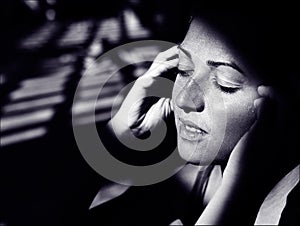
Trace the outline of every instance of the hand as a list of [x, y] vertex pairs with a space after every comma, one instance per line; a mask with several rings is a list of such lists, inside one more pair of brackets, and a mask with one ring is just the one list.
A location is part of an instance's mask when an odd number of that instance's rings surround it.
[[172, 87], [162, 87], [159, 80], [160, 75], [177, 66], [178, 62], [177, 52], [177, 45], [157, 55], [149, 70], [145, 74], [137, 79], [123, 102], [119, 110], [111, 120], [109, 124], [114, 124], [114, 131], [118, 137], [131, 131], [136, 137], [141, 136], [155, 127], [168, 117], [172, 110], [172, 104], [170, 98], [157, 97], [153, 97], [153, 93], [157, 91], [166, 89], [167, 88], [172, 89]]
[[[231, 182], [238, 183], [246, 180], [248, 184], [260, 189], [256, 192], [267, 193], [270, 189], [274, 187], [277, 182], [299, 163], [296, 154], [296, 149], [299, 145], [299, 139], [297, 139], [297, 128], [299, 128], [299, 122], [295, 107], [295, 102], [291, 101], [290, 97], [286, 98], [277, 91], [270, 87], [260, 86], [258, 89], [259, 99], [255, 100], [254, 104], [257, 112], [257, 120], [248, 132], [243, 136], [234, 149], [231, 155], [224, 173], [224, 180]], [[265, 187], [265, 192], [262, 188]]]
[[242, 137], [235, 147], [231, 154], [223, 175], [223, 180], [221, 185], [198, 220], [196, 225], [209, 224], [215, 225], [220, 224], [254, 224], [257, 214], [262, 203], [266, 196], [279, 180], [298, 164], [297, 149], [299, 145], [299, 139], [297, 139], [297, 134], [293, 128], [299, 129], [299, 122], [297, 112], [295, 107], [296, 103], [275, 92], [271, 87], [260, 86], [258, 89], [259, 99], [255, 100], [254, 104], [257, 112], [257, 120], [247, 133]]

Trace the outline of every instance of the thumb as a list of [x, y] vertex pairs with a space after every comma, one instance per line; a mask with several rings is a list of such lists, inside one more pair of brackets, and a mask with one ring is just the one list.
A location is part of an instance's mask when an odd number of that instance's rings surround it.
[[267, 149], [270, 149], [269, 144], [273, 142], [269, 140], [274, 136], [270, 135], [274, 133], [274, 105], [269, 97], [262, 97], [255, 100], [254, 103], [256, 110], [257, 119], [251, 127], [243, 136], [236, 145], [233, 150], [229, 158], [225, 172], [224, 173], [224, 178], [226, 178], [226, 172], [229, 177], [235, 177], [243, 171], [242, 169], [248, 168], [250, 164], [250, 166], [258, 165], [259, 160], [264, 161], [264, 157], [267, 153]]
[[254, 104], [256, 111], [257, 120], [250, 130], [250, 134], [257, 133], [259, 137], [261, 137], [269, 134], [269, 135], [273, 133], [275, 128], [276, 120], [276, 107], [274, 101], [269, 97], [260, 97], [254, 101]]

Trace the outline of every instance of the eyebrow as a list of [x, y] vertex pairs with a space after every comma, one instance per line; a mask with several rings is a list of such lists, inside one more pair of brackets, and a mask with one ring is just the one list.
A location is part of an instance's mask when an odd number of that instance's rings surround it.
[[243, 74], [244, 74], [244, 72], [241, 68], [236, 65], [236, 63], [232, 62], [219, 62], [208, 60], [207, 63], [209, 66], [217, 67], [220, 66], [228, 66], [234, 69]]
[[[221, 66], [227, 66], [232, 68], [243, 74], [244, 74], [244, 71], [234, 62], [224, 62], [208, 60], [207, 63], [210, 66], [216, 67]], [[187, 57], [191, 59], [192, 57], [190, 52], [182, 47], [182, 45], [178, 45], [178, 49], [180, 49], [186, 56], [187, 54]]]

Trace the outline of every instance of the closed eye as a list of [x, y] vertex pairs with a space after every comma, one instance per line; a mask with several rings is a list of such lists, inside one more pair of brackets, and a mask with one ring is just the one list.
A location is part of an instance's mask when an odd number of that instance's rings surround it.
[[222, 84], [222, 82], [216, 78], [214, 78], [212, 79], [214, 86], [215, 84], [215, 87], [222, 91], [222, 92], [231, 94], [234, 93], [240, 89], [242, 88], [240, 86], [236, 86], [232, 85], [233, 86], [227, 85]]
[[187, 77], [191, 75], [192, 75], [193, 71], [194, 70], [182, 70], [178, 68], [178, 74], [183, 77]]
[[227, 93], [231, 93], [229, 94], [234, 93], [239, 90], [239, 88], [235, 88], [220, 86], [222, 85], [217, 84], [217, 86], [222, 92]]

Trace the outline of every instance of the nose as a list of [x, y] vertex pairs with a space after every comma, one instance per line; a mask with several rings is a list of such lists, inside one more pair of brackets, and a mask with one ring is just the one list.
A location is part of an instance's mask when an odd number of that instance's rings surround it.
[[205, 107], [204, 99], [203, 90], [198, 83], [194, 81], [195, 80], [191, 78], [185, 85], [178, 94], [178, 95], [175, 100], [176, 105], [187, 113], [194, 111], [199, 112], [203, 111]]

